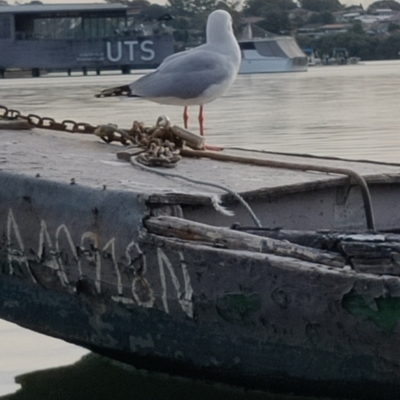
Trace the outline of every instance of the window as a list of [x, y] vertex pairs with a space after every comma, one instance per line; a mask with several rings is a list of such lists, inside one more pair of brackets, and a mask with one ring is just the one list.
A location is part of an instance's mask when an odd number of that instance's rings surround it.
[[10, 39], [11, 37], [11, 17], [7, 15], [0, 15], [0, 39]]
[[[78, 39], [97, 39], [114, 37], [123, 35], [126, 30], [126, 24], [125, 17], [118, 16], [108, 17], [104, 17], [96, 15], [92, 16], [76, 16], [56, 17], [25, 15], [18, 15], [16, 18], [16, 37], [21, 40], [32, 39], [41, 40], [46, 39], [55, 40]], [[0, 35], [2, 29], [0, 24]]]

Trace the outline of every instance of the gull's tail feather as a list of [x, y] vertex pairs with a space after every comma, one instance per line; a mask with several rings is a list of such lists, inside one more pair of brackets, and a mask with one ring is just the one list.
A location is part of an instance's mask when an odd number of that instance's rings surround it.
[[100, 98], [107, 97], [122, 96], [133, 97], [137, 97], [132, 93], [131, 89], [129, 85], [125, 85], [123, 86], [115, 87], [103, 90], [99, 93], [94, 96]]
[[236, 214], [232, 211], [223, 206], [222, 207], [221, 201], [222, 203], [221, 197], [218, 195], [214, 195], [211, 199], [213, 205], [216, 211], [217, 211], [226, 216], [231, 216], [231, 217], [235, 215]]

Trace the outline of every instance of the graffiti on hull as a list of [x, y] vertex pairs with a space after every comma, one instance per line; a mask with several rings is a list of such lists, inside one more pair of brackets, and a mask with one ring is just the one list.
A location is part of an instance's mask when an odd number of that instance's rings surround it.
[[[67, 291], [72, 289], [76, 290], [77, 282], [87, 279], [93, 283], [94, 289], [98, 295], [108, 293], [113, 301], [150, 308], [155, 307], [162, 308], [166, 313], [170, 313], [171, 301], [177, 302], [184, 313], [192, 319], [193, 309], [192, 299], [193, 291], [187, 266], [182, 252], [178, 251], [172, 256], [159, 247], [153, 249], [150, 260], [154, 260], [150, 274], [148, 268], [149, 254], [145, 254], [137, 241], [133, 239], [123, 246], [123, 254], [117, 254], [117, 237], [108, 238], [104, 243], [100, 243], [99, 235], [95, 232], [87, 231], [81, 233], [78, 240], [74, 239], [66, 223], [61, 223], [51, 233], [45, 220], [41, 219], [37, 236], [37, 249], [26, 248], [22, 230], [11, 208], [8, 213], [3, 244], [6, 251], [6, 263], [8, 267], [8, 274], [13, 275], [17, 266], [23, 271], [25, 276], [37, 285], [41, 271], [46, 272], [50, 271], [56, 278], [59, 285]], [[34, 274], [32, 265], [37, 265]]]

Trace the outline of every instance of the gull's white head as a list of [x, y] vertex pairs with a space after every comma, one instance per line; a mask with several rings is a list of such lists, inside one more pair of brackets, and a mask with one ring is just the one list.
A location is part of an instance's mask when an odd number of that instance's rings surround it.
[[227, 12], [223, 10], [216, 10], [211, 13], [208, 17], [207, 24], [207, 43], [214, 43], [229, 40], [235, 39], [233, 32], [231, 15]]

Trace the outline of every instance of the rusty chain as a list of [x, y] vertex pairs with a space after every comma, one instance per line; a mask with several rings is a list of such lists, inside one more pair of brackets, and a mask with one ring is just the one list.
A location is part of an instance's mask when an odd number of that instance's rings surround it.
[[43, 117], [33, 114], [23, 115], [19, 110], [11, 109], [7, 108], [6, 106], [0, 105], [0, 118], [11, 120], [21, 119], [29, 122], [29, 124], [36, 128], [47, 129], [72, 133], [93, 134], [97, 127], [87, 123], [78, 122], [71, 120], [64, 120], [61, 122], [56, 122], [53, 118], [47, 117]]
[[158, 118], [156, 125], [152, 127], [146, 127], [142, 122], [134, 121], [131, 129], [121, 129], [112, 124], [95, 126], [88, 123], [74, 121], [70, 119], [59, 122], [50, 117], [44, 117], [34, 114], [23, 115], [19, 110], [12, 109], [0, 104], [0, 119], [15, 120], [19, 119], [25, 120], [34, 128], [46, 129], [71, 133], [92, 134], [97, 136], [107, 143], [109, 143], [117, 141], [124, 145], [133, 145], [144, 149], [137, 160], [147, 166], [156, 166], [173, 167], [180, 160], [179, 151], [183, 144], [181, 139], [175, 135], [171, 129], [171, 125], [168, 118], [164, 116]]

